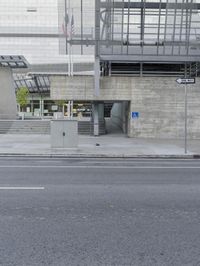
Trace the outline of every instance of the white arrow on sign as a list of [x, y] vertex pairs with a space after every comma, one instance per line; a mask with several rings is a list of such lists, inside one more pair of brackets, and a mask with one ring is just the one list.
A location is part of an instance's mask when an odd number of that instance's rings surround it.
[[179, 78], [175, 80], [177, 81], [176, 82], [179, 84], [194, 84], [195, 82], [195, 78]]

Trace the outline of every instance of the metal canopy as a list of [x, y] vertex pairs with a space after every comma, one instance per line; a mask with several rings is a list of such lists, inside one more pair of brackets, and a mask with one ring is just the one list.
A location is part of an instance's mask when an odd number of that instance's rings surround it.
[[2, 67], [19, 68], [27, 68], [29, 64], [25, 58], [24, 56], [15, 55], [11, 56], [5, 55], [0, 55], [0, 66]]
[[39, 93], [37, 94], [44, 93], [49, 93], [50, 91], [50, 82], [49, 77], [50, 76], [41, 74], [42, 75], [35, 75], [35, 74], [28, 76], [21, 75], [19, 74], [15, 74], [14, 77], [15, 84], [15, 88], [16, 90], [22, 88], [20, 87], [24, 87], [28, 88], [29, 92], [32, 93]]

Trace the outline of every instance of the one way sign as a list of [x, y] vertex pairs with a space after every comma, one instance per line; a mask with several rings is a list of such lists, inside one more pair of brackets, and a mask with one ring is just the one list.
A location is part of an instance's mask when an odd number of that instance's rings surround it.
[[176, 79], [176, 82], [179, 84], [195, 84], [195, 78], [180, 78]]

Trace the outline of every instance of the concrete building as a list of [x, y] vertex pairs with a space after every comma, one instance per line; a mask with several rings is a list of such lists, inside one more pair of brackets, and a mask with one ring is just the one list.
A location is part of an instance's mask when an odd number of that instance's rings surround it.
[[[60, 34], [63, 33], [62, 20], [60, 21], [59, 15], [61, 11], [59, 11], [59, 0], [18, 0], [19, 1], [11, 0], [2, 0], [0, 3], [0, 50], [2, 55], [13, 55], [18, 54], [24, 55], [34, 70], [34, 65], [44, 65], [44, 71], [46, 70], [45, 65], [49, 65], [50, 70], [65, 71], [67, 70], [63, 68], [59, 69], [56, 65], [67, 64], [69, 56], [64, 54], [61, 47]], [[78, 57], [74, 53], [74, 58], [75, 62], [87, 61], [91, 61], [91, 59], [88, 60], [88, 56]], [[54, 65], [54, 68], [51, 66]]]
[[[51, 77], [51, 96], [55, 99], [63, 98], [81, 100], [91, 100], [96, 106], [93, 114], [95, 131], [98, 135], [98, 120], [103, 118], [98, 111], [98, 105], [102, 106], [102, 103], [114, 102], [111, 118], [113, 123], [117, 123], [128, 136], [133, 137], [166, 138], [184, 138], [185, 114], [185, 87], [176, 83], [177, 77], [196, 77], [196, 84], [188, 86], [188, 117], [189, 125], [188, 130], [190, 138], [200, 138], [199, 126], [200, 122], [199, 109], [200, 94], [199, 89], [199, 65], [200, 57], [199, 42], [200, 30], [199, 3], [190, 1], [150, 1], [146, 2], [140, 1], [108, 1], [95, 1], [95, 7], [94, 11], [95, 17], [95, 33], [90, 39], [84, 31], [84, 17], [79, 26], [78, 35], [66, 36], [67, 44], [75, 47], [94, 46], [95, 64], [95, 72], [94, 77], [84, 76], [62, 77]], [[80, 5], [77, 12], [72, 11], [76, 8], [70, 1], [62, 1], [66, 3], [66, 16], [83, 17]]]
[[112, 1], [108, 0], [94, 1], [85, 0], [79, 1], [62, 0], [40, 1], [33, 0], [16, 2], [12, 1], [1, 1], [0, 18], [2, 22], [0, 30], [0, 48], [3, 54], [23, 54], [31, 64], [29, 78], [39, 74], [48, 75], [50, 83], [50, 94], [48, 100], [64, 100], [70, 104], [74, 102], [86, 102], [91, 104], [92, 110], [91, 123], [94, 129], [94, 134], [98, 135], [102, 124], [106, 127], [104, 111], [104, 106], [109, 103], [112, 108], [111, 112], [110, 123], [118, 127], [130, 137], [169, 138], [184, 138], [185, 108], [185, 87], [176, 83], [178, 77], [196, 77], [196, 84], [188, 86], [188, 132], [190, 138], [200, 138], [200, 111], [199, 72], [200, 52], [199, 48], [200, 32], [200, 1], [169, 0], [163, 1]]

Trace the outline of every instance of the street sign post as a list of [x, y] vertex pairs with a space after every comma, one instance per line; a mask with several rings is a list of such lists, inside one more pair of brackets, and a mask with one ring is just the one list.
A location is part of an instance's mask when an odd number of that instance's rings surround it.
[[187, 83], [185, 83], [185, 154], [187, 154], [187, 121], [188, 117], [187, 112], [188, 107], [187, 106]]
[[195, 78], [179, 78], [175, 80], [177, 81], [176, 82], [179, 84], [181, 84], [185, 85], [185, 154], [187, 154], [187, 85], [190, 84], [195, 84]]
[[187, 84], [185, 85], [190, 84], [195, 84], [195, 78], [179, 78], [175, 80], [177, 81], [176, 82], [179, 84]]

